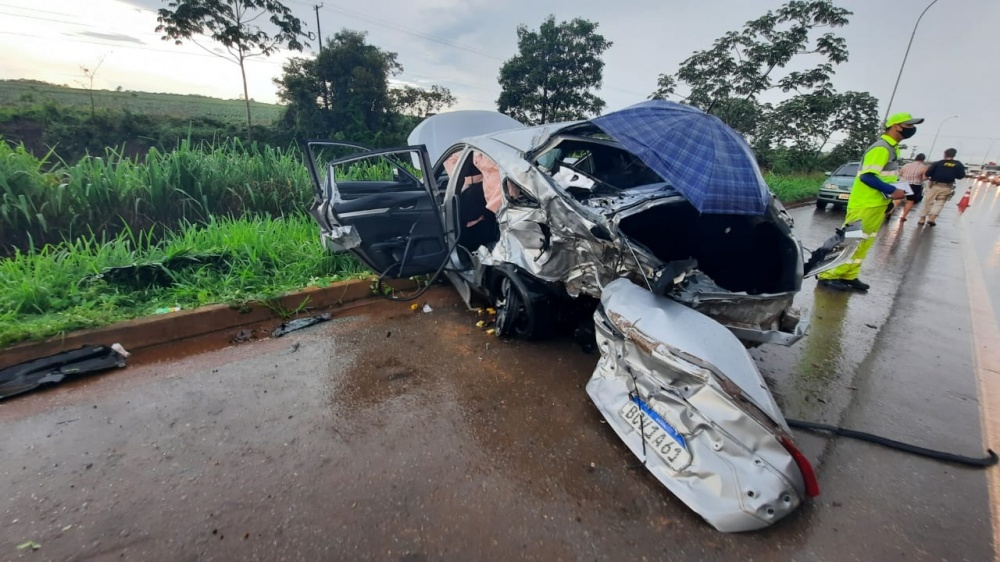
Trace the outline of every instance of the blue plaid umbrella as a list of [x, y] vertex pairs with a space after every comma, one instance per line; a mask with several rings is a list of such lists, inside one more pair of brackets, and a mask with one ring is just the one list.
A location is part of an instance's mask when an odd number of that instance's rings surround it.
[[652, 100], [590, 120], [665, 179], [701, 213], [759, 215], [764, 214], [771, 197], [770, 191], [759, 171], [753, 152], [742, 136], [719, 119], [693, 107], [667, 101]]

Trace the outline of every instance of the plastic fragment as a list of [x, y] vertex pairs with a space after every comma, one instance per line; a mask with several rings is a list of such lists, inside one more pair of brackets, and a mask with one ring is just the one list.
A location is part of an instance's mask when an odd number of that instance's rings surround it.
[[328, 321], [332, 318], [330, 312], [317, 315], [284, 322], [275, 329], [272, 333], [272, 337], [281, 337], [288, 333], [308, 327], [320, 323]]
[[487, 330], [486, 329], [486, 333], [490, 335], [496, 334], [495, 333], [495, 329], [491, 328]]
[[423, 308], [423, 312], [425, 313], [429, 313], [433, 311], [433, 309], [428, 304], [424, 304]]
[[126, 350], [120, 343], [115, 343], [111, 345], [111, 349], [116, 352], [124, 358], [130, 357], [131, 353]]
[[485, 326], [486, 322], [481, 320], [477, 322], [476, 325], [478, 328], [482, 328]]
[[160, 307], [155, 310], [155, 314], [165, 314], [180, 311], [181, 307], [178, 305], [171, 307]]
[[495, 315], [496, 314], [496, 310], [494, 308], [490, 307], [486, 309], [487, 313], [491, 315]]
[[415, 311], [419, 308], [419, 304], [418, 303], [414, 303], [410, 305], [410, 309], [413, 311]]
[[29, 549], [33, 550], [37, 550], [41, 548], [41, 544], [34, 541], [27, 541], [17, 546], [17, 550], [25, 550]]

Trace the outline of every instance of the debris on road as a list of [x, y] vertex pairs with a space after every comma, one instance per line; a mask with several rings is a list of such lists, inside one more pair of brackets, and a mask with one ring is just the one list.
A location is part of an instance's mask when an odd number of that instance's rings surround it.
[[230, 341], [232, 343], [244, 343], [249, 341], [254, 338], [252, 330], [240, 329], [236, 334]]
[[424, 304], [422, 311], [425, 313], [429, 313], [433, 311], [433, 309], [428, 304]]
[[0, 370], [0, 399], [4, 399], [33, 390], [39, 387], [60, 383], [68, 377], [76, 377], [110, 369], [116, 367], [120, 368], [126, 365], [123, 355], [111, 347], [100, 345], [92, 345], [13, 365]]
[[272, 337], [282, 337], [288, 333], [331, 320], [331, 313], [325, 313], [305, 318], [302, 318], [283, 323], [276, 328], [272, 333]]
[[126, 350], [120, 343], [115, 343], [111, 345], [111, 349], [112, 349], [124, 358], [130, 357], [131, 353]]
[[17, 546], [17, 550], [37, 550], [41, 548], [41, 544], [34, 541], [27, 541]]

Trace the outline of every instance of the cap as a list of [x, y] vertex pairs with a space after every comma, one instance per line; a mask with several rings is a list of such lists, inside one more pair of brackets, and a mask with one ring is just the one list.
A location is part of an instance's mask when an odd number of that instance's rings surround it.
[[896, 113], [889, 117], [886, 122], [886, 128], [888, 128], [898, 124], [909, 125], [914, 125], [922, 123], [925, 119], [921, 118], [915, 118], [909, 113]]

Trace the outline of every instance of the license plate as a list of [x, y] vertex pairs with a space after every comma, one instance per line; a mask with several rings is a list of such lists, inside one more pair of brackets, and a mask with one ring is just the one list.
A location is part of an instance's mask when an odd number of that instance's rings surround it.
[[838, 195], [838, 199], [843, 200], [848, 200], [850, 196], [849, 192], [848, 194], [840, 194]]
[[687, 467], [692, 462], [692, 457], [686, 446], [685, 438], [645, 403], [637, 398], [633, 398], [630, 402], [625, 404], [619, 411], [621, 417], [643, 436], [647, 445], [647, 451], [652, 450], [673, 470], [679, 471]]

